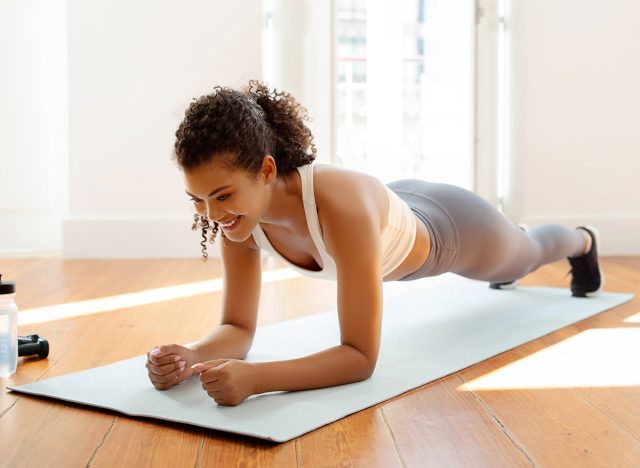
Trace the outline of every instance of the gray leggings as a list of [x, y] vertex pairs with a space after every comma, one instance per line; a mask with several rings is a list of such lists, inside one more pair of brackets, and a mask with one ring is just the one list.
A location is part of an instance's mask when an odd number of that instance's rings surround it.
[[493, 282], [509, 282], [522, 277], [542, 266], [579, 253], [583, 247], [584, 237], [579, 231], [555, 224], [538, 225], [524, 232], [484, 199], [472, 192], [456, 186], [410, 179], [391, 182], [388, 187], [407, 203], [420, 220], [426, 225], [431, 238], [431, 251], [425, 263], [415, 272], [401, 279], [405, 281], [452, 272], [468, 278]]

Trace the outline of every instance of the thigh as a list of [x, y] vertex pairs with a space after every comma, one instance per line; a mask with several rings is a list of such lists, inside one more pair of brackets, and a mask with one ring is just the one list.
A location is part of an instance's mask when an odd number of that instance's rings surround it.
[[[536, 259], [539, 246], [486, 200], [471, 191], [453, 185], [415, 180], [406, 180], [388, 184], [391, 189], [401, 191], [429, 201], [428, 205], [423, 203], [425, 217], [434, 219], [438, 247], [445, 248], [446, 270], [471, 278], [489, 281], [509, 281], [525, 274]], [[437, 273], [445, 272], [440, 269]]]
[[451, 271], [470, 278], [495, 282], [510, 281], [526, 275], [537, 262], [540, 252], [540, 246], [524, 232], [486, 200], [474, 193], [461, 188], [445, 184], [434, 196], [448, 212], [452, 219], [459, 236], [459, 253]]

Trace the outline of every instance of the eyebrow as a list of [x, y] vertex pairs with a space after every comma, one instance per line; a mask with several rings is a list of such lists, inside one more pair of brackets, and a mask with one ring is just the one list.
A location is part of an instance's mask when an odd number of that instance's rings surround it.
[[[216, 189], [207, 195], [207, 197], [210, 197], [214, 195], [218, 192], [224, 189], [232, 187], [229, 185], [225, 186], [223, 186]], [[185, 190], [185, 193], [190, 196], [195, 198], [199, 198], [194, 195]]]

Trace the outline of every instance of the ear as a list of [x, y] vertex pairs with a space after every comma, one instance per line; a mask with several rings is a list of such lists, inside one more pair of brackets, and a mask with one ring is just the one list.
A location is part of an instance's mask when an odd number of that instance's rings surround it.
[[277, 166], [275, 160], [271, 155], [268, 154], [264, 156], [261, 168], [260, 167], [259, 178], [268, 184], [275, 180], [277, 175]]

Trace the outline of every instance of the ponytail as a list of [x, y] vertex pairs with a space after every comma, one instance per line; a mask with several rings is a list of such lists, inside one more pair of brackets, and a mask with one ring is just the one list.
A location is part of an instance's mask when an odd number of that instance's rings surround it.
[[315, 159], [317, 152], [311, 131], [305, 126], [304, 121], [310, 121], [307, 111], [288, 93], [271, 90], [260, 81], [252, 80], [242, 92], [227, 88], [216, 86], [213, 93], [194, 99], [185, 112], [185, 116], [175, 135], [174, 158], [182, 169], [188, 170], [198, 167], [223, 154], [234, 154], [234, 159], [221, 161], [233, 168], [257, 173], [266, 154], [274, 156], [279, 173], [286, 174], [300, 166], [312, 163]]

